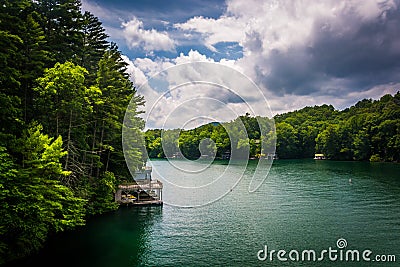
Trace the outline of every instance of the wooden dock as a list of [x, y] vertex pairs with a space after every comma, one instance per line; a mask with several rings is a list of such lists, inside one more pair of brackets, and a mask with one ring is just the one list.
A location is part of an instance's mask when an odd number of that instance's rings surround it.
[[163, 205], [162, 194], [163, 185], [159, 180], [144, 179], [146, 180], [141, 180], [123, 184], [119, 185], [117, 190], [115, 194], [115, 201], [120, 204], [130, 206], [147, 206], [152, 205], [156, 206]]
[[163, 205], [163, 201], [161, 200], [141, 200], [139, 201], [122, 201], [118, 202], [122, 205], [131, 206], [161, 206]]

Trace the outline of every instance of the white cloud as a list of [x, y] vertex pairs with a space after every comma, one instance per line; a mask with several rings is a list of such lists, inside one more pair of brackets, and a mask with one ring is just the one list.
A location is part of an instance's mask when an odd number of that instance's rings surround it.
[[250, 74], [255, 74], [255, 69], [263, 75], [269, 75], [273, 67], [270, 60], [272, 53], [285, 53], [291, 49], [296, 48], [303, 50], [312, 49], [318, 33], [327, 32], [333, 36], [355, 35], [362, 25], [385, 15], [391, 9], [397, 7], [394, 1], [381, 2], [373, 0], [366, 0], [361, 3], [355, 0], [347, 1], [326, 0], [309, 3], [302, 1], [267, 1], [229, 0], [227, 4], [227, 10], [221, 17], [217, 18], [194, 17], [183, 23], [174, 24], [176, 28], [192, 34], [197, 33], [201, 35], [203, 44], [213, 51], [217, 50], [213, 46], [220, 42], [237, 42], [243, 47], [244, 57], [239, 64]]
[[217, 19], [199, 16], [190, 19], [184, 23], [178, 23], [173, 26], [184, 31], [195, 32], [202, 34], [204, 39], [204, 44], [212, 51], [216, 51], [214, 45], [220, 42], [240, 42], [243, 38], [243, 29], [246, 24], [242, 21], [235, 18], [236, 17], [222, 16]]
[[[148, 128], [159, 127], [173, 128], [178, 127], [192, 127], [203, 123], [208, 118], [217, 121], [228, 121], [248, 112], [254, 114], [271, 115], [268, 109], [261, 91], [257, 89], [251, 81], [239, 73], [240, 69], [236, 66], [234, 61], [224, 59], [218, 62], [196, 51], [191, 50], [187, 55], [182, 53], [174, 59], [160, 58], [154, 60], [147, 58], [140, 58], [133, 60], [123, 57], [128, 64], [128, 71], [140, 94], [146, 98], [145, 117]], [[159, 77], [158, 72], [168, 70]], [[188, 65], [185, 63], [195, 63]]]
[[[153, 83], [147, 83], [149, 79], [161, 71], [176, 66], [192, 62], [204, 62], [224, 64], [231, 66], [234, 62], [225, 63], [217, 62], [201, 54], [197, 51], [191, 51], [188, 55], [182, 54], [178, 57], [173, 59], [166, 58], [154, 60], [143, 58], [133, 60], [125, 59], [129, 64], [128, 70], [138, 89], [138, 93], [144, 96], [146, 100], [145, 113], [143, 117], [146, 119], [146, 128], [168, 128], [195, 127], [210, 121], [228, 121], [248, 112], [254, 115], [274, 115], [309, 106], [328, 104], [332, 104], [335, 108], [340, 109], [353, 105], [358, 101], [365, 98], [379, 99], [384, 93], [395, 94], [400, 84], [388, 84], [377, 86], [365, 91], [349, 92], [343, 91], [340, 96], [334, 97], [318, 92], [313, 94], [303, 95], [286, 94], [278, 96], [267, 90], [259, 91], [252, 87], [246, 86], [237, 76], [230, 73], [214, 72], [197, 68], [181, 69], [177, 72], [171, 71], [163, 79], [167, 84], [161, 83], [159, 88]], [[200, 84], [187, 84], [183, 86], [174, 86], [183, 84], [188, 80], [205, 80], [213, 84], [223, 84], [223, 87]], [[234, 101], [237, 95], [244, 101]]]
[[147, 80], [146, 76], [142, 70], [135, 65], [133, 61], [130, 60], [127, 56], [123, 55], [122, 54], [122, 59], [128, 64], [127, 67], [127, 71], [130, 76], [130, 78], [136, 87], [140, 87], [143, 84], [147, 82]]
[[171, 39], [167, 32], [164, 31], [160, 32], [155, 29], [146, 30], [144, 27], [143, 22], [137, 19], [138, 18], [134, 18], [127, 22], [122, 22], [123, 34], [129, 48], [139, 48], [149, 52], [154, 51], [175, 51], [175, 43], [173, 39]]
[[[363, 69], [369, 59], [374, 63], [384, 48], [379, 42], [388, 44], [389, 56], [376, 63], [391, 64], [391, 54], [396, 59], [400, 38], [391, 40], [385, 39], [398, 29], [395, 18], [390, 26], [381, 32], [369, 34], [368, 30], [375, 29], [364, 25], [376, 25], [384, 28], [386, 18], [395, 5], [392, 0], [381, 3], [371, 0], [366, 0], [361, 4], [357, 1], [342, 1], [330, 0], [307, 3], [303, 1], [283, 1], [229, 0], [226, 12], [219, 18], [194, 17], [183, 23], [174, 24], [174, 32], [179, 31], [188, 38], [197, 38], [212, 51], [216, 50], [215, 45], [221, 42], [237, 42], [243, 47], [243, 57], [235, 60], [217, 60], [193, 50], [186, 54], [180, 53], [176, 58], [139, 58], [132, 60], [126, 59], [135, 84], [145, 84], [148, 78], [167, 68], [190, 62], [214, 62], [231, 67], [247, 75], [261, 88], [271, 107], [273, 114], [282, 113], [307, 106], [330, 104], [339, 109], [347, 107], [364, 98], [377, 99], [385, 93], [395, 94], [400, 86], [398, 76], [393, 75], [391, 79], [375, 70]], [[181, 127], [184, 123], [205, 111], [211, 116], [220, 119], [225, 115], [225, 120], [231, 119], [226, 109], [234, 110], [238, 116], [249, 111], [249, 105], [258, 114], [262, 114], [265, 101], [255, 92], [238, 87], [237, 76], [218, 73], [210, 73], [188, 69], [176, 73], [171, 72], [166, 79], [170, 85], [176, 85], [190, 77], [196, 81], [196, 74], [200, 79], [206, 73], [210, 81], [224, 84], [229, 88], [233, 88], [238, 95], [244, 98], [245, 104], [239, 101], [225, 89], [203, 86], [180, 88], [163, 95], [153, 87], [145, 87], [138, 93], [143, 94], [148, 103], [158, 103], [154, 109], [146, 105], [147, 114], [151, 113], [150, 127], [162, 127], [161, 122], [170, 114], [171, 127]], [[135, 34], [130, 39], [136, 45], [145, 46], [146, 34], [151, 35], [151, 31], [144, 30], [140, 21], [134, 19], [131, 25], [127, 25]], [[189, 102], [194, 96], [200, 98], [210, 98], [227, 101], [224, 107], [215, 102], [202, 101]], [[148, 50], [155, 50], [148, 40]], [[168, 33], [154, 31], [160, 35]], [[182, 106], [182, 102], [192, 104]], [[374, 47], [374, 41], [380, 44]], [[179, 113], [172, 112], [179, 109]], [[148, 38], [153, 41], [157, 38]]]

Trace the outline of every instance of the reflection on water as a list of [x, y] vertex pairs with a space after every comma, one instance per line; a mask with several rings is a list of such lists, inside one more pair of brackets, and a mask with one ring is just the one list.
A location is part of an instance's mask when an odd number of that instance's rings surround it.
[[148, 241], [149, 235], [151, 235], [154, 224], [162, 221], [162, 206], [156, 206], [152, 207], [122, 207], [117, 211], [91, 219], [86, 225], [73, 232], [68, 232], [52, 237], [41, 252], [37, 255], [21, 262], [17, 262], [11, 266], [83, 266], [87, 267], [94, 266], [98, 267], [107, 266], [138, 266], [139, 257], [144, 254], [151, 246]]

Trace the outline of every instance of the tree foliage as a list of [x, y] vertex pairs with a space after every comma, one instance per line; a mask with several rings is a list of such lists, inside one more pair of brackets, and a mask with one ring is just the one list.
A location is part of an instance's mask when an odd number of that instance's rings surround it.
[[108, 42], [105, 30], [98, 18], [88, 12], [82, 13], [80, 0], [2, 0], [0, 6], [0, 194], [1, 201], [0, 242], [0, 263], [28, 255], [40, 248], [49, 234], [70, 229], [83, 224], [88, 216], [117, 209], [113, 196], [117, 184], [130, 176], [125, 163], [121, 141], [125, 111], [130, 102], [128, 127], [135, 132], [131, 142], [143, 147], [131, 155], [138, 166], [145, 160], [144, 152], [143, 121], [138, 116], [140, 108], [144, 103], [144, 98], [138, 95], [126, 71], [126, 65], [116, 44]]
[[61, 177], [70, 175], [70, 172], [63, 170], [60, 160], [67, 153], [62, 148], [62, 140], [61, 135], [54, 140], [43, 133], [40, 124], [27, 129], [18, 141], [22, 161], [20, 165], [15, 164], [5, 148], [0, 148], [1, 171], [0, 169], [1, 182], [0, 186], [2, 203], [1, 212], [2, 216], [0, 225], [1, 241], [0, 245], [2, 260], [10, 260], [25, 256], [39, 249], [48, 236], [49, 232], [63, 231], [84, 224], [85, 212], [84, 206], [86, 202], [85, 200], [74, 196], [73, 191], [60, 182]]
[[[299, 110], [277, 115], [273, 118], [275, 122], [276, 132], [276, 151], [280, 159], [299, 158], [313, 158], [315, 153], [323, 153], [328, 159], [343, 160], [400, 161], [400, 93], [393, 95], [383, 95], [380, 100], [365, 99], [360, 101], [353, 106], [341, 111], [337, 110], [331, 105], [308, 107]], [[165, 151], [182, 151], [183, 155], [191, 159], [197, 159], [201, 154], [199, 148], [200, 142], [205, 138], [209, 138], [215, 142], [216, 156], [221, 158], [224, 153], [242, 149], [249, 149], [249, 158], [256, 157], [272, 151], [261, 151], [260, 141], [269, 143], [273, 140], [267, 118], [253, 117], [246, 114], [229, 123], [203, 125], [195, 129], [183, 131], [175, 130], [177, 134], [175, 140], [179, 141], [172, 150], [174, 140], [169, 131], [162, 131], [158, 129], [153, 129], [146, 131], [146, 147], [150, 157], [166, 157]], [[243, 123], [245, 131], [239, 127], [238, 121]], [[263, 147], [272, 147], [271, 143]], [[269, 133], [263, 136], [260, 132]], [[227, 132], [231, 133], [230, 137]]]

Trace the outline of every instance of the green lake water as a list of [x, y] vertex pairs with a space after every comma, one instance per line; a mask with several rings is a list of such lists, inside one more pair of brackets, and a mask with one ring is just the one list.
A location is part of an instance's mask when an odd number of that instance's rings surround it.
[[[250, 162], [242, 179], [232, 191], [222, 199], [204, 207], [194, 208], [182, 208], [165, 205], [161, 207], [122, 207], [118, 211], [91, 219], [85, 226], [77, 230], [52, 237], [43, 250], [37, 255], [18, 265], [25, 266], [97, 266], [276, 266], [400, 266], [400, 164], [319, 161], [309, 160], [276, 160], [273, 165], [268, 177], [260, 188], [254, 193], [248, 193], [248, 186], [255, 168], [255, 162]], [[341, 238], [345, 239], [348, 245], [341, 250], [372, 250], [371, 259], [378, 255], [395, 255], [397, 262], [331, 261], [326, 254], [324, 261], [278, 261], [275, 253], [273, 260], [260, 261], [256, 254], [266, 246], [271, 250], [299, 251], [314, 250], [319, 254], [323, 249], [338, 249], [337, 240]], [[160, 170], [168, 167], [168, 160], [160, 160], [152, 162]], [[218, 170], [225, 167], [226, 161], [217, 161], [210, 167]]]

